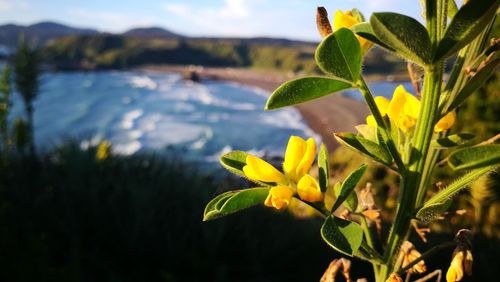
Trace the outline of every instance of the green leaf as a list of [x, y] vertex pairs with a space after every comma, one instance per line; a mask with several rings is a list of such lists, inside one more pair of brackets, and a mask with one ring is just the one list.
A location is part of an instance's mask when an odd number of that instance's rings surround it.
[[332, 212], [334, 212], [348, 197], [354, 190], [356, 186], [362, 177], [367, 168], [367, 164], [363, 164], [357, 169], [352, 172], [351, 173], [342, 183], [342, 185], [340, 189], [340, 193], [339, 193], [335, 203], [332, 208]]
[[353, 86], [349, 83], [329, 78], [317, 77], [305, 77], [286, 82], [274, 91], [268, 100], [265, 109], [270, 110], [288, 106], [294, 105], [315, 99], [332, 93], [347, 89]]
[[446, 58], [458, 51], [468, 44], [487, 27], [494, 16], [498, 7], [500, 0], [470, 0], [469, 2], [461, 7], [453, 18], [446, 30], [444, 36], [439, 44], [434, 57], [434, 61], [436, 62]]
[[355, 125], [355, 129], [365, 138], [369, 140], [378, 144], [377, 128], [371, 126], [367, 124], [361, 124], [356, 126]]
[[243, 173], [243, 168], [246, 164], [246, 158], [248, 154], [242, 151], [233, 151], [221, 156], [220, 161], [221, 165], [229, 171], [238, 175], [245, 176], [244, 171]]
[[326, 146], [322, 144], [319, 151], [318, 156], [318, 166], [319, 184], [322, 192], [326, 191], [329, 185], [329, 157], [328, 152]]
[[204, 221], [206, 221], [222, 217], [259, 204], [264, 202], [268, 195], [270, 188], [251, 188], [246, 190], [233, 191], [227, 192], [217, 196], [208, 203], [204, 211]]
[[392, 163], [392, 157], [384, 147], [376, 143], [364, 138], [359, 135], [351, 133], [336, 133], [334, 135], [337, 141], [351, 149], [364, 155], [370, 158], [375, 161], [383, 164], [390, 167]]
[[448, 210], [451, 205], [454, 201], [452, 199], [448, 199], [441, 202], [440, 202], [422, 207], [417, 213], [416, 218], [423, 222], [428, 223], [433, 221], [437, 219], [439, 216], [441, 214]]
[[434, 140], [431, 142], [431, 146], [435, 148], [442, 149], [446, 149], [466, 144], [472, 140], [473, 138], [474, 140], [475, 135], [467, 133], [459, 133], [442, 138]]
[[361, 67], [362, 56], [359, 42], [352, 31], [346, 28], [341, 28], [328, 36], [320, 43], [315, 53], [315, 58], [318, 65], [322, 71], [328, 74], [350, 82], [356, 82], [359, 78]]
[[500, 162], [500, 144], [491, 144], [487, 145], [484, 145], [464, 148], [456, 151], [451, 154], [448, 158], [448, 162], [450, 166], [455, 170], [479, 168], [492, 165], [498, 165]]
[[[350, 193], [342, 204], [346, 207], [345, 208], [351, 212], [355, 212], [357, 208], [358, 204], [358, 199], [357, 195], [354, 191]], [[342, 189], [342, 182], [336, 182], [334, 186], [334, 194], [337, 199], [341, 193]]]
[[448, 18], [450, 18], [450, 19], [454, 17], [458, 10], [458, 8], [456, 2], [453, 0], [448, 0], [447, 10], [448, 14]]
[[425, 27], [420, 24], [417, 20], [407, 16], [395, 13], [390, 13], [373, 13], [370, 19], [371, 26], [376, 36], [385, 44], [394, 49], [396, 53], [409, 60], [422, 65], [428, 64], [431, 60], [431, 44], [429, 36]]
[[457, 95], [451, 104], [448, 111], [452, 111], [458, 107], [470, 96], [484, 84], [487, 80], [494, 72], [500, 62], [500, 59], [496, 59], [489, 62], [469, 80]]
[[325, 221], [321, 229], [321, 233], [323, 240], [333, 248], [338, 251], [346, 255], [351, 256], [360, 248], [363, 238], [363, 231], [360, 225], [356, 223], [331, 215]]
[[369, 22], [361, 22], [363, 23], [356, 24], [350, 27], [351, 30], [357, 35], [374, 43], [375, 43], [380, 46], [393, 52], [395, 50], [381, 41], [375, 34]]
[[440, 191], [436, 194], [424, 204], [422, 208], [420, 208], [416, 215], [417, 218], [425, 222], [429, 222], [435, 219], [442, 213], [448, 209], [452, 202], [452, 198], [459, 192], [467, 187], [473, 182], [479, 178], [495, 170], [494, 165], [489, 167], [485, 167], [478, 169], [473, 170], [452, 182], [452, 183], [445, 188]]

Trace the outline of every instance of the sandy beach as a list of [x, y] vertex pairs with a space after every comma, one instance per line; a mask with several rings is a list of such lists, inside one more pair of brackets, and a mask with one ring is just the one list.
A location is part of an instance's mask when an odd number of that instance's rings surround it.
[[[354, 126], [365, 123], [365, 118], [369, 113], [368, 109], [365, 104], [342, 95], [329, 95], [313, 101], [308, 102], [295, 106], [301, 114], [306, 122], [314, 131], [320, 135], [330, 151], [338, 147], [338, 143], [333, 139], [333, 132], [355, 132]], [[141, 69], [152, 71], [159, 71], [183, 73], [195, 70], [198, 75], [203, 79], [209, 79], [226, 80], [240, 83], [246, 85], [258, 87], [271, 92], [284, 82], [294, 78], [294, 76], [281, 73], [271, 72], [257, 71], [245, 69], [227, 68], [191, 68], [183, 66], [149, 66]]]

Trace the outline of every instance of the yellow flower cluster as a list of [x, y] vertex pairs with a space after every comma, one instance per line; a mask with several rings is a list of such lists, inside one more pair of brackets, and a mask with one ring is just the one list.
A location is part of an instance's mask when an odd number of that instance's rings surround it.
[[[420, 101], [415, 96], [408, 92], [406, 90], [403, 85], [399, 85], [394, 92], [391, 101], [384, 97], [380, 96], [375, 97], [375, 102], [382, 116], [388, 116], [391, 121], [407, 135], [412, 130], [416, 123], [420, 108]], [[457, 115], [452, 111], [447, 114], [436, 123], [434, 129], [435, 132], [440, 132], [448, 130], [454, 123]], [[375, 119], [372, 114], [366, 117], [367, 124], [373, 127], [377, 126]]]
[[[353, 15], [352, 11], [346, 11], [344, 14], [341, 10], [337, 10], [334, 17], [334, 31], [339, 29], [342, 28], [349, 28], [356, 24], [361, 23], [361, 19], [358, 18]], [[373, 44], [372, 42], [361, 37], [356, 35], [361, 47], [362, 53], [366, 53], [372, 46]]]
[[316, 153], [316, 145], [312, 137], [306, 141], [300, 137], [296, 136], [291, 136], [287, 146], [283, 166], [284, 174], [267, 162], [253, 155], [246, 156], [246, 165], [242, 168], [245, 176], [254, 181], [267, 182], [276, 184], [270, 190], [267, 198], [264, 203], [267, 206], [281, 209], [289, 205], [293, 196], [297, 193], [302, 200], [310, 202], [319, 202], [323, 201], [324, 196], [316, 180], [311, 176], [308, 173], [314, 161]]

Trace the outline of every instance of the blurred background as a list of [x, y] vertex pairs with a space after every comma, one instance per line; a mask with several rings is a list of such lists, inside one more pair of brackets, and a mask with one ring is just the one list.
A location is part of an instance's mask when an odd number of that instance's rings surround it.
[[[332, 132], [355, 131], [354, 126], [364, 123], [368, 110], [358, 92], [351, 90], [291, 108], [267, 112], [263, 109], [269, 93], [285, 81], [296, 77], [320, 73], [314, 62], [314, 51], [321, 38], [316, 30], [315, 15], [317, 6], [326, 6], [331, 16], [338, 10], [357, 8], [368, 18], [372, 12], [384, 10], [407, 14], [421, 20], [419, 1], [376, 0], [313, 1], [297, 0], [216, 0], [72, 1], [0, 0], [0, 150], [0, 279], [7, 281], [202, 281], [318, 281], [332, 259], [341, 257], [322, 241], [318, 232], [323, 220], [302, 207], [280, 212], [260, 207], [211, 222], [202, 222], [203, 208], [210, 199], [221, 192], [253, 185], [222, 170], [218, 162], [219, 156], [232, 150], [245, 150], [279, 164], [290, 135], [312, 137], [328, 146], [335, 180], [340, 180], [366, 159], [339, 146], [332, 138]], [[452, 209], [466, 212], [451, 213], [432, 225], [427, 244], [416, 235], [412, 240], [420, 251], [450, 239], [460, 228], [474, 230], [474, 282], [500, 275], [495, 262], [500, 254], [499, 203], [499, 178], [497, 174], [481, 179], [453, 203]], [[494, 74], [485, 85], [459, 109], [459, 119], [453, 131], [475, 133], [477, 143], [500, 132], [500, 99], [498, 74]], [[406, 62], [375, 46], [365, 56], [363, 69], [375, 94], [390, 98], [395, 87], [401, 83], [412, 93]], [[370, 182], [376, 193], [376, 204], [384, 210], [380, 239], [384, 239], [397, 203], [398, 187], [397, 176], [372, 162], [358, 189]], [[452, 250], [446, 250], [427, 261], [428, 269], [448, 269]], [[360, 261], [354, 261], [352, 277], [371, 279], [371, 266]], [[450, 183], [454, 176], [445, 167], [436, 172], [436, 182]]]

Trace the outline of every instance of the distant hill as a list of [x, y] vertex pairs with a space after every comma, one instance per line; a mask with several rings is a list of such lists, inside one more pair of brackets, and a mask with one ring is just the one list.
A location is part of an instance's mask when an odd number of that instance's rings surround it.
[[145, 38], [178, 38], [185, 37], [160, 27], [147, 27], [145, 28], [137, 28], [131, 29], [122, 34], [124, 35], [132, 37]]
[[[103, 33], [93, 29], [72, 27], [52, 22], [44, 22], [26, 26], [7, 24], [0, 27], [0, 54], [4, 45], [12, 50], [17, 46], [19, 38], [22, 34], [32, 44], [40, 48], [43, 59], [56, 69], [121, 69], [151, 64], [196, 65], [228, 67], [246, 67], [298, 72], [313, 73], [318, 71], [314, 58], [314, 54], [317, 42], [311, 42], [278, 38], [259, 37], [251, 38], [197, 37], [188, 37], [160, 27], [151, 27], [135, 28], [120, 34]], [[364, 70], [368, 73], [379, 73], [383, 74], [391, 72], [405, 70], [406, 66], [402, 60], [380, 49], [374, 48], [364, 57]]]
[[53, 22], [41, 22], [36, 24], [25, 26], [12, 24], [0, 25], [0, 44], [8, 48], [13, 49], [17, 46], [20, 38], [22, 35], [31, 44], [38, 47], [43, 46], [50, 40], [71, 35], [94, 35], [99, 33], [98, 30], [85, 28], [76, 28]]

